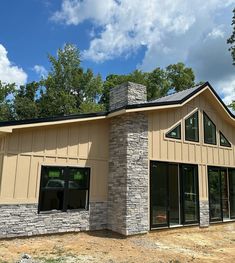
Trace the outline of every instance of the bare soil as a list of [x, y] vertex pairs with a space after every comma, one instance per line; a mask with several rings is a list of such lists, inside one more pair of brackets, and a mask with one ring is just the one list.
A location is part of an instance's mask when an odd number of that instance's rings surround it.
[[145, 235], [141, 235], [125, 238], [117, 234], [107, 231], [84, 232], [68, 234], [48, 236], [43, 236], [27, 238], [20, 238], [8, 240], [0, 240], [0, 262], [17, 262], [23, 254], [28, 253], [32, 258], [32, 262], [65, 262], [70, 263], [74, 262], [107, 263], [140, 263], [169, 262], [173, 263], [186, 262], [230, 262], [235, 262], [235, 222], [217, 225], [216, 223], [208, 228], [201, 229], [197, 227], [178, 228], [167, 230], [158, 230]]

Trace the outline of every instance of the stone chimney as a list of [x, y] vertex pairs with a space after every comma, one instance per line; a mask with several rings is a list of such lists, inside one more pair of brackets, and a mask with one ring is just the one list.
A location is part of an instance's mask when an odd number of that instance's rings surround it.
[[124, 107], [127, 105], [138, 104], [143, 103], [147, 101], [147, 95], [146, 86], [139, 84], [131, 82], [127, 82], [120, 85], [116, 86], [110, 90], [110, 94], [109, 109], [111, 111]]
[[[148, 182], [149, 178], [148, 167], [148, 114], [145, 112], [133, 112], [110, 117], [109, 149], [109, 166], [108, 189], [108, 211], [107, 215], [108, 221], [107, 228], [113, 231], [126, 235], [145, 233], [149, 230], [149, 222], [148, 217], [149, 211], [148, 198]], [[129, 105], [137, 104], [146, 102], [146, 87], [142, 85], [128, 82], [121, 85], [117, 86], [110, 90], [110, 112]]]

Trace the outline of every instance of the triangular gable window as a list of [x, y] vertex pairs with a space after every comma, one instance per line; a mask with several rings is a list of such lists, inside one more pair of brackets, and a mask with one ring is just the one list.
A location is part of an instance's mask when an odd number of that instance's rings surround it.
[[208, 116], [205, 112], [203, 112], [204, 126], [204, 143], [216, 145], [216, 126], [213, 122]]
[[220, 145], [223, 146], [227, 147], [231, 147], [231, 145], [229, 141], [227, 139], [222, 133], [221, 131], [220, 133]]
[[170, 131], [166, 133], [166, 137], [169, 138], [177, 139], [181, 139], [181, 124], [178, 125], [172, 129]]

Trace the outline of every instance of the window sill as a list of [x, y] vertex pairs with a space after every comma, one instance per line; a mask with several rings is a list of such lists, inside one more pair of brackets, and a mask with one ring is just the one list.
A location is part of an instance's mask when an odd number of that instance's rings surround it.
[[74, 213], [79, 212], [89, 211], [89, 209], [83, 208], [79, 209], [76, 209], [64, 211], [60, 210], [54, 210], [46, 211], [42, 211], [38, 212], [39, 215], [50, 214], [55, 214], [68, 213], [66, 214], [70, 213]]

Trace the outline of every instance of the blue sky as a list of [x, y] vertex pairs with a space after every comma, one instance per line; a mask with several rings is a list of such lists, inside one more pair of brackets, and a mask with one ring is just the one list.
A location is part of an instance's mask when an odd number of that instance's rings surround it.
[[136, 69], [140, 69], [144, 71], [150, 71], [157, 67], [164, 67], [172, 63], [183, 62], [194, 69], [198, 80], [209, 81], [228, 104], [235, 96], [235, 70], [225, 41], [231, 33], [232, 10], [235, 6], [235, 0], [212, 0], [208, 1], [200, 0], [189, 1], [185, 0], [107, 0], [103, 1], [97, 0], [1, 0], [0, 5], [1, 14], [0, 19], [0, 80], [20, 84], [40, 79], [41, 75], [45, 75], [49, 68], [47, 53], [55, 55], [57, 49], [69, 42], [77, 45], [81, 51], [83, 66], [92, 68], [95, 73], [101, 73], [103, 78], [112, 73], [121, 74], [128, 73]]

